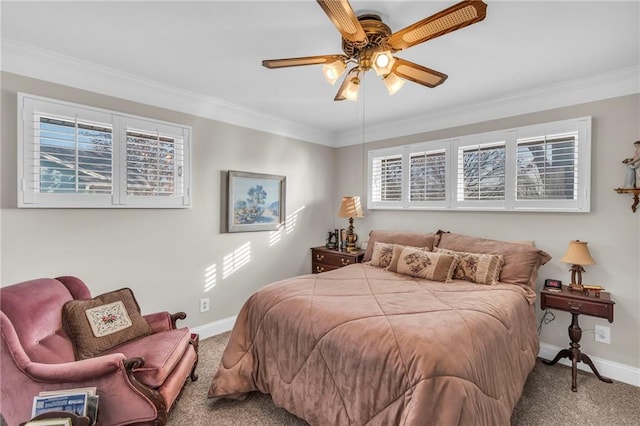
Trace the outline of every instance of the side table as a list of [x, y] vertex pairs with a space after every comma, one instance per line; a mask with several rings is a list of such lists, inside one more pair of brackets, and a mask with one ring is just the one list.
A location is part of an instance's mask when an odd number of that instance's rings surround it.
[[581, 352], [579, 343], [582, 335], [582, 330], [579, 325], [577, 317], [581, 314], [596, 317], [605, 318], [611, 323], [613, 322], [614, 308], [615, 302], [612, 301], [608, 292], [600, 292], [598, 297], [590, 296], [580, 292], [571, 291], [566, 285], [562, 287], [560, 292], [553, 292], [545, 289], [541, 290], [541, 309], [551, 308], [572, 313], [572, 320], [568, 330], [570, 341], [570, 348], [560, 350], [552, 361], [542, 360], [546, 365], [554, 365], [562, 358], [569, 358], [572, 362], [572, 391], [577, 392], [577, 362], [585, 362], [600, 380], [608, 383], [612, 383], [611, 379], [601, 376], [589, 356]]

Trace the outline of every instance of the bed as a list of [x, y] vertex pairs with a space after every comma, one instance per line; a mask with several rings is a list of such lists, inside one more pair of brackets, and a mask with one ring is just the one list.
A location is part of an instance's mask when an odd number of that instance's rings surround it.
[[320, 274], [299, 276], [268, 285], [251, 296], [241, 309], [209, 391], [208, 397], [241, 399], [254, 390], [270, 394], [275, 404], [314, 425], [508, 425], [528, 375], [534, 366], [539, 347], [534, 309], [536, 272], [551, 257], [531, 244], [506, 242], [442, 232], [418, 233], [371, 231], [364, 262]]

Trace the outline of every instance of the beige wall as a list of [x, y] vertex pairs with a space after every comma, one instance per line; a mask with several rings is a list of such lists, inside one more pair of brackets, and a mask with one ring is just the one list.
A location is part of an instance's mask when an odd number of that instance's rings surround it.
[[[630, 208], [632, 201], [630, 195], [616, 194], [613, 189], [622, 186], [624, 170], [621, 160], [633, 154], [633, 141], [640, 140], [640, 95], [633, 95], [613, 99], [432, 132], [395, 139], [366, 144], [368, 149], [434, 140], [584, 116], [593, 116], [591, 187], [591, 212], [586, 214], [568, 213], [522, 213], [411, 211], [366, 211], [366, 217], [355, 221], [356, 232], [365, 237], [370, 229], [416, 230], [430, 232], [439, 229], [497, 239], [514, 240], [534, 240], [538, 246], [552, 255], [554, 259], [540, 269], [538, 291], [545, 278], [557, 278], [569, 283], [568, 265], [559, 261], [571, 240], [579, 239], [588, 242], [590, 252], [598, 264], [586, 267], [583, 282], [604, 285], [616, 302], [614, 323], [610, 324], [605, 320], [582, 316], [578, 319], [583, 329], [582, 348], [589, 355], [640, 368], [640, 210], [634, 214]], [[339, 202], [339, 195], [350, 193], [366, 196], [361, 183], [363, 146], [352, 146], [338, 150], [335, 167], [337, 174], [334, 202]], [[554, 311], [556, 320], [542, 328], [541, 342], [560, 347], [568, 347], [567, 328], [572, 318], [569, 313]], [[593, 328], [595, 324], [611, 326], [611, 345], [594, 342]], [[537, 303], [538, 316], [543, 315]]]
[[[270, 282], [310, 271], [310, 247], [324, 243], [326, 230], [333, 226], [334, 206], [326, 200], [332, 200], [334, 149], [92, 93], [10, 74], [2, 73], [1, 216], [1, 284], [6, 285], [33, 278], [75, 274], [85, 280], [95, 294], [126, 286], [133, 289], [144, 313], [158, 310], [185, 311], [188, 315], [185, 325], [200, 325], [236, 315], [241, 305], [251, 293]], [[192, 209], [17, 209], [16, 95], [18, 91], [192, 126]], [[275, 235], [269, 232], [229, 233], [220, 232], [225, 216], [222, 210], [226, 169], [283, 175], [287, 177], [286, 213], [290, 219], [287, 228]], [[211, 297], [211, 312], [201, 314], [198, 310], [200, 297]], [[234, 270], [233, 255], [237, 250], [236, 265], [241, 264], [248, 243], [250, 262]]]

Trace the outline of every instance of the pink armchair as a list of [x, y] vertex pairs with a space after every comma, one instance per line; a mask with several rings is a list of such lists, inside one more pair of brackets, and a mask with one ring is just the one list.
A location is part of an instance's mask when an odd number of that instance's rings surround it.
[[38, 279], [0, 288], [0, 322], [1, 330], [0, 373], [1, 389], [0, 412], [9, 426], [17, 425], [30, 419], [33, 397], [41, 391], [96, 386], [99, 397], [99, 418], [103, 425], [145, 424], [166, 425], [167, 414], [181, 391], [188, 377], [197, 381], [195, 370], [198, 358], [198, 337], [187, 328], [176, 328], [175, 321], [186, 317], [185, 313], [171, 314], [163, 312], [143, 316], [152, 329], [152, 334], [124, 343], [96, 357], [76, 361], [72, 342], [62, 325], [62, 308], [65, 302], [74, 299], [80, 300], [91, 299], [90, 291], [80, 279], [73, 277], [59, 277], [55, 279]]

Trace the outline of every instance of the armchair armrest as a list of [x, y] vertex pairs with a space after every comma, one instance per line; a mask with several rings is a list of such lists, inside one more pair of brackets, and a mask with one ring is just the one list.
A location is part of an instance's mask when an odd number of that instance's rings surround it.
[[90, 380], [95, 380], [100, 377], [105, 376], [124, 369], [126, 359], [123, 354], [117, 353], [73, 362], [53, 364], [46, 364], [28, 361], [25, 366], [19, 366], [30, 378], [36, 381], [56, 383], [65, 382], [80, 382]]
[[176, 326], [177, 320], [186, 318], [186, 313], [182, 312], [171, 314], [168, 312], [164, 311], [162, 312], [158, 312], [156, 313], [143, 315], [143, 317], [147, 322], [153, 331], [155, 333], [169, 330], [177, 328]]

